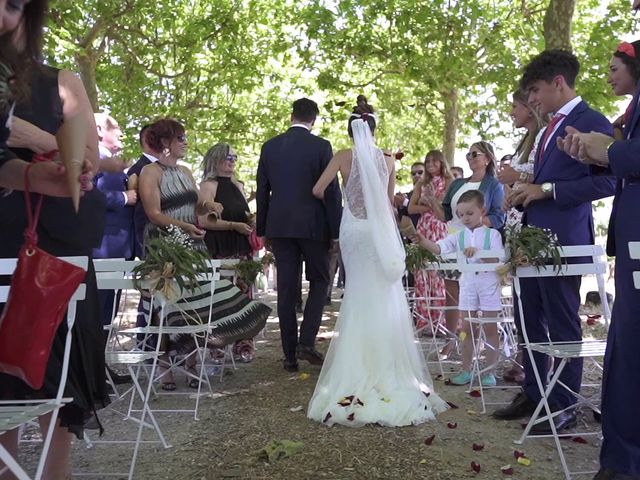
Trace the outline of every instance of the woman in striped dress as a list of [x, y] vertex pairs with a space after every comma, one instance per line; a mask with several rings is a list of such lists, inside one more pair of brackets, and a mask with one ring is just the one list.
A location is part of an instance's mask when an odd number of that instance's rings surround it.
[[[191, 171], [186, 167], [178, 165], [177, 161], [185, 156], [187, 149], [187, 141], [184, 127], [175, 120], [161, 119], [147, 129], [146, 140], [153, 149], [163, 153], [157, 162], [147, 165], [141, 172], [139, 189], [140, 197], [149, 221], [145, 231], [145, 243], [171, 225], [176, 226], [191, 237], [194, 248], [206, 251], [204, 241], [205, 229], [211, 221], [207, 214], [213, 210], [220, 212], [219, 205], [201, 198]], [[271, 310], [267, 305], [251, 300], [227, 280], [216, 281], [213, 298], [213, 333], [210, 339], [211, 346], [220, 347], [244, 338], [251, 338], [261, 331]], [[166, 325], [177, 326], [197, 321], [203, 323], [207, 322], [210, 309], [210, 284], [204, 284], [173, 305], [165, 306]], [[162, 350], [186, 355], [193, 351], [194, 345], [192, 337], [187, 335], [172, 336], [162, 340], [169, 343]], [[176, 386], [170, 371], [163, 375], [162, 389], [174, 390]], [[197, 357], [193, 355], [188, 358], [187, 368], [192, 368]], [[189, 386], [197, 388], [197, 379], [190, 379]], [[188, 308], [181, 308], [186, 303], [190, 304]]]

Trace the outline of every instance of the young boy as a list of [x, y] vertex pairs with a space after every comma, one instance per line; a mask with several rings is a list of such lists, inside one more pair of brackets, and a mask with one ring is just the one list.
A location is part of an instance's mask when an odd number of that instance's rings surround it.
[[[460, 232], [452, 234], [437, 242], [433, 242], [418, 234], [419, 245], [436, 254], [445, 254], [462, 251], [469, 263], [476, 263], [484, 260], [472, 258], [478, 250], [495, 250], [503, 248], [500, 232], [483, 225], [483, 218], [486, 214], [483, 194], [477, 190], [470, 190], [463, 193], [457, 203], [456, 211], [465, 228]], [[483, 317], [496, 318], [502, 311], [500, 278], [496, 272], [463, 272], [460, 278], [459, 310], [476, 318], [479, 310]], [[493, 371], [498, 358], [499, 338], [496, 323], [484, 324], [485, 339], [490, 346], [486, 355], [488, 369], [481, 378], [482, 386], [496, 386], [496, 381]], [[471, 323], [464, 322], [463, 331], [465, 335], [462, 344], [462, 371], [449, 380], [455, 385], [467, 385], [471, 379], [471, 366], [473, 358], [473, 347], [471, 335]], [[474, 335], [478, 334], [474, 329]]]

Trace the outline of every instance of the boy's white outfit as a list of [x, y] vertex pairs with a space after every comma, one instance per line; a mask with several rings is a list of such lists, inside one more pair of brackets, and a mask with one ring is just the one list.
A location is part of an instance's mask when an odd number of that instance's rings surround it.
[[[460, 290], [459, 297], [459, 311], [502, 311], [501, 292], [501, 282], [499, 276], [496, 272], [463, 272], [459, 281]], [[465, 248], [474, 247], [480, 250], [498, 250], [503, 248], [502, 238], [498, 231], [485, 226], [481, 226], [472, 230], [466, 227], [461, 231], [449, 235], [443, 239], [436, 242], [440, 247], [442, 254], [446, 254], [464, 251]], [[464, 257], [468, 263], [480, 263], [481, 259]]]

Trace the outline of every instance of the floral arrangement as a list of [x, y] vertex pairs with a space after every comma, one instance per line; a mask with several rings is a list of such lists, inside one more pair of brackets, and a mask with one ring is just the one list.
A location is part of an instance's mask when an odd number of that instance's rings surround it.
[[177, 301], [180, 297], [182, 292], [192, 290], [199, 286], [198, 276], [208, 271], [208, 257], [206, 251], [195, 248], [193, 240], [187, 233], [178, 227], [172, 225], [163, 230], [159, 230], [159, 235], [147, 242], [145, 259], [132, 270], [134, 287], [140, 291], [148, 290], [153, 294], [159, 294], [167, 301]]
[[234, 266], [234, 267], [239, 279], [245, 282], [250, 288], [255, 282], [258, 274], [263, 271], [263, 262], [250, 259], [244, 259]]
[[269, 266], [275, 264], [275, 259], [274, 255], [270, 252], [266, 252], [261, 259], [261, 262], [264, 267]]
[[524, 226], [518, 224], [507, 227], [505, 248], [507, 256], [504, 266], [497, 268], [498, 273], [504, 276], [510, 274], [515, 275], [517, 267], [524, 266], [533, 266], [539, 269], [547, 266], [552, 265], [555, 271], [560, 272], [564, 263], [562, 256], [561, 247], [555, 234], [551, 230], [532, 226]]
[[406, 256], [405, 261], [406, 267], [409, 272], [415, 272], [425, 267], [426, 264], [432, 263], [439, 264], [440, 260], [438, 256], [418, 244], [411, 243], [405, 245]]

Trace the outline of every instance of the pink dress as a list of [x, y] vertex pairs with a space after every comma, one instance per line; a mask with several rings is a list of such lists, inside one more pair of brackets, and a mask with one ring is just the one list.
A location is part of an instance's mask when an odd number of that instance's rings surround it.
[[[438, 275], [437, 271], [419, 270], [415, 275], [415, 295], [419, 298], [430, 298], [430, 300], [417, 300], [416, 305], [416, 311], [417, 315], [416, 328], [421, 329], [429, 322], [440, 322], [442, 317], [441, 310], [431, 310], [426, 307], [442, 307], [445, 303], [445, 292], [444, 279]], [[442, 222], [431, 212], [426, 212], [421, 215], [417, 225], [417, 231], [426, 238], [435, 242], [446, 237], [448, 232], [446, 222]], [[421, 198], [434, 195], [439, 198], [445, 194], [447, 184], [442, 176], [433, 177], [430, 183], [422, 187]]]

